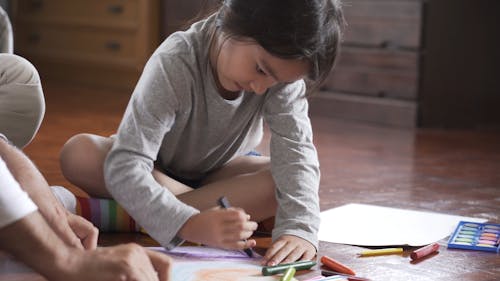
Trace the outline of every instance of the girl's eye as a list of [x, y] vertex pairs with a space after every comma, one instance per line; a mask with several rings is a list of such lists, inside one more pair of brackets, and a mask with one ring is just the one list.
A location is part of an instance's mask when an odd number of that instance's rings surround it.
[[261, 69], [259, 65], [256, 65], [256, 70], [259, 74], [266, 75], [268, 75], [264, 72], [265, 71]]

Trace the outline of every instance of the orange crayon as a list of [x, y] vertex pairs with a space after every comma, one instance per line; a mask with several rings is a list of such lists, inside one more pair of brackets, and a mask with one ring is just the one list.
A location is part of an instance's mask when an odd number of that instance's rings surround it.
[[353, 270], [346, 266], [342, 264], [327, 256], [322, 256], [321, 259], [322, 264], [334, 271], [345, 274], [354, 275], [355, 275], [355, 272]]

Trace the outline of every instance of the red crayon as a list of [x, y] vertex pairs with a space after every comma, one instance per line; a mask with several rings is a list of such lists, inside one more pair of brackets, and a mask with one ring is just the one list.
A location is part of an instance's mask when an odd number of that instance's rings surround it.
[[419, 259], [423, 257], [427, 256], [439, 250], [439, 246], [440, 247], [438, 243], [434, 243], [423, 247], [416, 250], [411, 253], [410, 258], [413, 260]]
[[352, 275], [355, 275], [355, 272], [353, 270], [346, 266], [342, 264], [327, 256], [322, 256], [321, 259], [322, 264], [323, 264], [332, 270], [340, 273]]

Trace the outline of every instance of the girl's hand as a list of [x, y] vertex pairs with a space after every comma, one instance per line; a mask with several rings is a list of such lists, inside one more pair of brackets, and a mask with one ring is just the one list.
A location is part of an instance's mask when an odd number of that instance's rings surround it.
[[237, 208], [220, 209], [218, 206], [204, 211], [191, 217], [183, 226], [179, 232], [179, 236], [186, 240], [220, 248], [240, 250], [256, 246], [256, 240], [244, 240], [251, 236], [253, 231], [257, 229], [257, 223], [250, 220], [250, 216], [241, 209]]
[[310, 260], [314, 258], [316, 254], [316, 250], [314, 246], [309, 242], [297, 236], [289, 235], [283, 235], [273, 243], [266, 253], [262, 261], [262, 264], [268, 266], [272, 266], [276, 265], [280, 263], [287, 263], [294, 262], [298, 260]]

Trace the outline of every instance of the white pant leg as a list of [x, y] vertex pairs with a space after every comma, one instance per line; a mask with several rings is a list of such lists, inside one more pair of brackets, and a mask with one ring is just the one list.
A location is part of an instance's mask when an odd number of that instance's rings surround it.
[[43, 93], [39, 76], [37, 71], [31, 63], [25, 59], [16, 55], [8, 54], [0, 54], [0, 133], [4, 134], [11, 142], [19, 148], [22, 148], [31, 142], [39, 128], [45, 112], [45, 103]]

